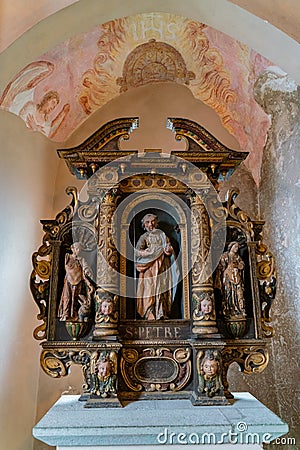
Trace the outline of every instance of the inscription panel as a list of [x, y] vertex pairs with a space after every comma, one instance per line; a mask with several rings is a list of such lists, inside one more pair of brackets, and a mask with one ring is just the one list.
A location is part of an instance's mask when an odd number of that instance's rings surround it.
[[154, 339], [165, 340], [169, 340], [188, 339], [190, 332], [190, 321], [180, 320], [182, 321], [170, 321], [166, 322], [158, 321], [149, 322], [149, 320], [145, 325], [145, 321], [129, 321], [120, 325], [119, 329], [120, 335], [123, 339], [130, 340], [148, 340]]
[[151, 347], [137, 349], [132, 347], [123, 348], [121, 360], [121, 373], [124, 381], [127, 387], [130, 391], [139, 392], [144, 391], [148, 392], [161, 391], [178, 391], [183, 389], [189, 381], [191, 376], [191, 356], [192, 352], [190, 347], [184, 347], [168, 348], [164, 346], [153, 346]]
[[178, 373], [178, 366], [175, 361], [170, 358], [164, 357], [165, 358], [156, 357], [158, 358], [149, 357], [145, 357], [138, 360], [135, 366], [134, 371], [136, 377], [140, 382], [147, 383], [170, 383], [177, 377]]

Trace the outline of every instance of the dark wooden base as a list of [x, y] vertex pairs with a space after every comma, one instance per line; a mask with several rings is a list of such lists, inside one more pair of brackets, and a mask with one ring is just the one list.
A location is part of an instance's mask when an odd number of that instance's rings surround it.
[[123, 407], [123, 406], [118, 397], [104, 398], [102, 398], [98, 396], [90, 396], [90, 398], [88, 399], [84, 405], [84, 408], [114, 408]]

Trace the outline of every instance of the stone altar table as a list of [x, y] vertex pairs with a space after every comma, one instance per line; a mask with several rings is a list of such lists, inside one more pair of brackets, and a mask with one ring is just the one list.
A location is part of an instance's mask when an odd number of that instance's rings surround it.
[[112, 450], [123, 449], [133, 446], [135, 450], [141, 449], [146, 450], [162, 446], [166, 449], [177, 448], [193, 448], [199, 444], [203, 450], [207, 447], [224, 450], [244, 447], [249, 450], [262, 448], [263, 441], [267, 443], [287, 433], [289, 428], [284, 422], [249, 393], [235, 393], [235, 399], [232, 405], [220, 406], [193, 406], [189, 400], [149, 400], [134, 402], [127, 402], [123, 408], [84, 408], [84, 402], [78, 401], [79, 396], [73, 395], [63, 395], [46, 414], [33, 429], [34, 437], [61, 450], [98, 450], [111, 448]]

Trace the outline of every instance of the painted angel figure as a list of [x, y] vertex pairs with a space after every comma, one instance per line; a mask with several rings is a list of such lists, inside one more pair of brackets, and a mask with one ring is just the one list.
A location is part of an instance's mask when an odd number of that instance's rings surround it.
[[54, 118], [50, 118], [52, 112], [58, 105], [61, 99], [57, 91], [48, 91], [42, 98], [40, 102], [36, 104], [32, 101], [27, 102], [19, 112], [20, 117], [24, 120], [28, 128], [30, 128], [34, 131], [38, 131], [44, 134], [50, 138], [54, 137], [54, 136], [65, 119], [70, 110], [70, 104], [65, 104], [60, 111]]
[[29, 64], [19, 72], [13, 80], [9, 83], [0, 99], [0, 105], [4, 108], [13, 113], [20, 116], [25, 122], [27, 127], [35, 131], [39, 131], [51, 139], [53, 138], [66, 118], [70, 110], [70, 103], [64, 104], [60, 110], [55, 115], [55, 111], [60, 103], [60, 96], [57, 91], [51, 90], [47, 91], [37, 102], [35, 99], [35, 91], [38, 85], [53, 73], [55, 68], [54, 64], [48, 61], [36, 61]]
[[142, 220], [142, 225], [146, 231], [139, 239], [136, 245], [135, 253], [136, 263], [136, 268], [139, 273], [137, 292], [137, 312], [144, 320], [151, 320], [168, 319], [171, 309], [172, 303], [174, 299], [179, 276], [178, 268], [174, 256], [174, 251], [167, 236], [162, 230], [158, 228], [158, 217], [154, 214], [146, 214]]

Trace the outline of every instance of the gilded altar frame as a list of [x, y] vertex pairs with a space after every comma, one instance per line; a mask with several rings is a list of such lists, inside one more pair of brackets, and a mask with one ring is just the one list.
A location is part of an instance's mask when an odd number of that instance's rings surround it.
[[[57, 378], [67, 375], [71, 364], [81, 365], [84, 381], [82, 397], [88, 407], [121, 406], [124, 400], [146, 398], [190, 398], [194, 405], [226, 404], [232, 399], [227, 380], [227, 372], [231, 363], [237, 362], [244, 373], [262, 372], [268, 363], [267, 341], [274, 333], [271, 322], [270, 309], [276, 293], [276, 276], [273, 256], [264, 243], [262, 237], [263, 222], [253, 220], [234, 203], [238, 192], [231, 191], [225, 203], [220, 202], [217, 194], [219, 177], [228, 177], [238, 164], [245, 159], [248, 153], [231, 151], [199, 125], [186, 119], [169, 118], [168, 125], [175, 133], [175, 138], [186, 140], [186, 150], [165, 155], [156, 150], [141, 152], [119, 150], [120, 139], [128, 139], [130, 133], [138, 124], [138, 118], [124, 118], [110, 122], [76, 148], [57, 150], [74, 176], [87, 182], [88, 200], [82, 201], [75, 188], [68, 188], [67, 192], [72, 198], [70, 204], [53, 219], [41, 221], [45, 233], [42, 245], [33, 255], [33, 269], [30, 280], [33, 297], [40, 311], [37, 318], [43, 322], [34, 330], [34, 337], [42, 342], [41, 366], [48, 375]], [[177, 231], [180, 235], [180, 261], [182, 273], [181, 315], [161, 321], [145, 321], [127, 317], [126, 306], [128, 287], [128, 231], [134, 207], [147, 210], [154, 200], [161, 210], [166, 209], [176, 217]], [[94, 279], [90, 280], [91, 302], [82, 306], [79, 315], [64, 321], [57, 316], [65, 272], [64, 260], [71, 252], [72, 245], [78, 241], [82, 243], [83, 256], [94, 271]], [[243, 315], [228, 314], [223, 289], [217, 281], [218, 266], [210, 252], [210, 246], [221, 241], [221, 229], [225, 230], [223, 249], [229, 251], [230, 244], [237, 241], [239, 245], [238, 255], [243, 265], [245, 278]], [[210, 302], [210, 311], [202, 313], [200, 309], [202, 301]], [[214, 375], [208, 375], [204, 370], [208, 361], [214, 368]], [[186, 206], [192, 212], [191, 221], [185, 212]], [[104, 302], [109, 312], [103, 312]], [[122, 204], [119, 220], [117, 213]]]

